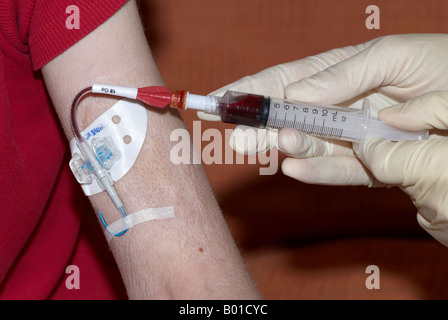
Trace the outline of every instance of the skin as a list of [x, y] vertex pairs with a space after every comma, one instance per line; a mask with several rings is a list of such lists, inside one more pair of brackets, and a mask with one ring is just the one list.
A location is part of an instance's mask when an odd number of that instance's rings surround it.
[[[215, 199], [203, 169], [200, 165], [173, 165], [169, 158], [171, 143], [169, 137], [172, 130], [185, 127], [178, 114], [148, 109], [148, 129], [145, 144], [134, 167], [115, 186], [129, 214], [145, 208], [152, 208], [174, 205], [176, 218], [146, 222], [133, 227], [121, 237], [115, 237], [110, 243], [110, 247], [119, 267], [130, 299], [252, 299], [261, 298], [248, 273]], [[70, 109], [73, 98], [82, 89], [94, 83], [103, 83], [135, 87], [164, 84], [153, 59], [139, 17], [135, 1], [129, 1], [112, 17], [82, 40], [43, 67], [42, 71], [49, 93], [68, 139], [73, 137], [70, 124]], [[111, 98], [89, 96], [82, 100], [78, 113], [80, 128], [84, 128], [118, 100]], [[122, 216], [104, 192], [89, 198], [96, 212], [101, 211], [109, 224]]]

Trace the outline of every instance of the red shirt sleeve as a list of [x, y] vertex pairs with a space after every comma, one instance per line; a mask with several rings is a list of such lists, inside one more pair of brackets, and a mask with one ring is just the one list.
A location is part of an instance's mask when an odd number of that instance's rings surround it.
[[[91, 209], [68, 167], [67, 143], [48, 97], [42, 77], [32, 70], [37, 70], [72, 46], [112, 16], [127, 1], [119, 0], [0, 0], [0, 182], [0, 199], [2, 206], [0, 229], [0, 299], [95, 298], [107, 299], [121, 297], [124, 290], [120, 283], [118, 288], [114, 285], [121, 282], [115, 264], [98, 256], [98, 252], [102, 252], [101, 257], [111, 257], [105, 241], [96, 241], [95, 234], [102, 236], [98, 228], [93, 228], [86, 232], [84, 226]], [[82, 290], [68, 290], [65, 285], [66, 266], [74, 264], [79, 267], [83, 275]], [[79, 8], [79, 29], [67, 28], [66, 23], [73, 13], [66, 8], [73, 5]], [[109, 276], [108, 267], [113, 269], [115, 276]]]
[[[25, 1], [22, 23], [29, 24], [28, 33], [28, 41], [33, 68], [36, 71], [80, 40], [91, 32], [116, 12], [126, 1], [126, 0], [59, 0], [35, 0], [35, 1]], [[32, 16], [29, 12], [31, 2], [35, 2], [32, 11]], [[32, 18], [27, 22], [27, 17]], [[79, 20], [79, 26], [76, 25]], [[76, 29], [71, 27], [75, 25]]]

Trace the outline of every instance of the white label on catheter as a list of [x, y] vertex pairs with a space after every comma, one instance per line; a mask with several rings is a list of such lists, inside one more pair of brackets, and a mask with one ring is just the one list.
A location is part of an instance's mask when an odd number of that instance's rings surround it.
[[114, 238], [114, 234], [118, 234], [126, 230], [131, 228], [136, 225], [141, 223], [153, 220], [157, 220], [173, 218], [175, 217], [174, 209], [173, 205], [168, 207], [163, 207], [144, 209], [126, 216], [110, 224], [104, 232], [104, 234], [108, 242], [109, 242]]
[[[111, 137], [115, 146], [121, 155], [117, 162], [108, 170], [114, 182], [120, 180], [132, 167], [136, 161], [145, 140], [148, 122], [146, 108], [140, 103], [124, 99], [119, 101], [99, 117], [82, 132], [84, 139], [91, 145], [93, 138]], [[99, 193], [103, 191], [95, 178], [91, 184], [83, 184], [81, 185], [85, 195], [90, 196]], [[74, 137], [70, 142], [70, 146], [72, 157], [75, 153], [82, 154], [78, 147]]]
[[99, 93], [127, 98], [132, 99], [136, 99], [138, 94], [138, 88], [126, 87], [108, 85], [100, 84], [93, 84], [92, 87], [92, 92], [95, 93]]

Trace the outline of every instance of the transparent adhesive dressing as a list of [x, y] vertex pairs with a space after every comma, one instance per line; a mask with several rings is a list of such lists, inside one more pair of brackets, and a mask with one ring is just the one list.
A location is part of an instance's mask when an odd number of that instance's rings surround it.
[[193, 95], [184, 91], [174, 93], [178, 98], [171, 106], [176, 108], [201, 110], [209, 113], [220, 114], [222, 122], [238, 124], [261, 128], [272, 128], [279, 129], [287, 127], [296, 129], [308, 134], [320, 137], [362, 143], [365, 139], [377, 137], [393, 141], [408, 140], [426, 140], [429, 132], [414, 132], [404, 131], [387, 125], [375, 117], [370, 117], [370, 108], [368, 99], [364, 99], [362, 109], [346, 108], [329, 105], [323, 105], [306, 103], [232, 91], [227, 91], [223, 97]]

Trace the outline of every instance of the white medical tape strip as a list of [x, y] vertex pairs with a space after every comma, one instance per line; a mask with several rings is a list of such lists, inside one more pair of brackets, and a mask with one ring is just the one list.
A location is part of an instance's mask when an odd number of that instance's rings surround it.
[[[122, 99], [105, 112], [86, 128], [82, 133], [85, 140], [90, 144], [94, 138], [111, 137], [115, 146], [120, 153], [120, 157], [116, 163], [110, 168], [109, 172], [113, 180], [117, 181], [123, 177], [132, 167], [136, 161], [145, 140], [148, 123], [147, 112], [146, 108], [138, 102]], [[83, 184], [81, 185], [85, 195], [90, 196], [99, 193], [103, 191], [95, 178], [91, 184]], [[70, 142], [70, 146], [72, 157], [75, 153], [82, 154], [75, 141], [74, 137]], [[131, 142], [125, 141], [124, 137], [129, 137]]]
[[175, 217], [174, 209], [174, 206], [153, 208], [146, 209], [130, 214], [110, 224], [104, 232], [106, 238], [109, 243], [114, 237], [114, 234], [118, 234], [124, 231], [124, 230], [129, 229], [138, 224], [153, 220], [167, 219]]

